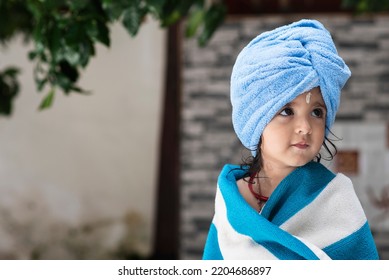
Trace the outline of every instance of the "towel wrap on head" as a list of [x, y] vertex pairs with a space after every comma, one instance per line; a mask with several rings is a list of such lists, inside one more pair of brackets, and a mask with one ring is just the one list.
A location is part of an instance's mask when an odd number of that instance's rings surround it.
[[338, 54], [330, 33], [321, 23], [315, 20], [304, 19], [261, 34], [252, 40], [239, 54], [232, 70], [231, 83], [232, 121], [235, 132], [242, 143], [255, 156], [258, 143], [265, 127], [282, 107], [293, 100], [299, 95], [319, 86], [327, 109], [326, 124], [326, 134], [334, 122], [339, 105], [341, 90], [352, 73], [343, 60]]

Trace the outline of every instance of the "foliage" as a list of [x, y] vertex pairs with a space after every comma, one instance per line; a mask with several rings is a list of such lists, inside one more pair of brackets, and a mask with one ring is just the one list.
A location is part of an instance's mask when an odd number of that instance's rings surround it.
[[[112, 23], [120, 22], [131, 36], [136, 36], [147, 15], [151, 16], [159, 22], [162, 28], [166, 28], [176, 23], [182, 18], [187, 17], [185, 34], [189, 37], [198, 36], [198, 43], [204, 47], [216, 29], [222, 23], [227, 9], [221, 1], [191, 0], [182, 1], [177, 0], [27, 0], [0, 0], [0, 43], [5, 46], [14, 36], [22, 34], [27, 41], [32, 41], [34, 46], [27, 56], [34, 64], [34, 79], [39, 92], [48, 89], [47, 94], [40, 106], [41, 110], [52, 105], [55, 93], [59, 89], [66, 94], [72, 92], [89, 93], [77, 85], [81, 69], [86, 68], [90, 60], [95, 54], [95, 48], [98, 43], [109, 47], [111, 43], [110, 38], [110, 28]], [[0, 114], [7, 115], [12, 114], [12, 103], [18, 92], [17, 69], [13, 66], [3, 71], [0, 77]]]
[[[80, 70], [87, 67], [90, 60], [95, 54], [96, 44], [102, 44], [110, 48], [110, 28], [112, 23], [120, 22], [131, 36], [136, 36], [143, 22], [148, 15], [157, 20], [162, 28], [166, 28], [185, 18], [185, 37], [196, 37], [200, 46], [205, 46], [215, 31], [224, 20], [226, 13], [226, 7], [223, 0], [79, 0], [0, 0], [0, 44], [6, 46], [8, 42], [17, 35], [22, 35], [26, 41], [32, 41], [33, 49], [29, 52], [28, 57], [34, 64], [34, 77], [38, 92], [46, 91], [46, 95], [41, 102], [40, 108], [45, 109], [52, 105], [55, 93], [59, 90], [67, 94], [74, 92], [86, 94], [89, 92], [77, 86], [80, 74]], [[14, 66], [10, 66], [0, 71], [0, 115], [12, 115], [12, 104], [19, 91], [17, 76], [20, 71]], [[359, 13], [385, 11], [389, 10], [389, 0], [342, 0], [343, 7], [354, 10]]]
[[364, 13], [373, 12], [388, 11], [389, 9], [389, 0], [343, 0], [342, 3], [345, 8], [350, 8], [357, 12], [358, 13]]
[[11, 112], [12, 105], [11, 103], [18, 93], [19, 89], [19, 84], [16, 77], [19, 72], [20, 71], [16, 68], [10, 67], [1, 72], [0, 73], [0, 112], [4, 114], [9, 115]]

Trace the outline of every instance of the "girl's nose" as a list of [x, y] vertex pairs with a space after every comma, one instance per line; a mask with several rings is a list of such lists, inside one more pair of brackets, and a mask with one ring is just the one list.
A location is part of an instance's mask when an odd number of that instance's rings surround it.
[[295, 132], [298, 134], [303, 134], [301, 135], [311, 134], [312, 132], [312, 128], [309, 122], [305, 117], [302, 117], [297, 120], [296, 119], [296, 123]]

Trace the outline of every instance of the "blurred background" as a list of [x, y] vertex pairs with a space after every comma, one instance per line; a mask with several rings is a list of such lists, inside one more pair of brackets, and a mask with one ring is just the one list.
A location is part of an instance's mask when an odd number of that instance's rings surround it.
[[[6, 1], [0, 0], [0, 111], [0, 259], [200, 259], [213, 212], [217, 176], [225, 163], [238, 163], [247, 154], [232, 131], [229, 95], [229, 82], [232, 66], [239, 51], [254, 37], [260, 33], [302, 18], [315, 18], [322, 22], [330, 31], [340, 54], [354, 73], [343, 91], [340, 109], [332, 131], [342, 141], [334, 141], [339, 151], [334, 161], [324, 162], [330, 169], [350, 175], [366, 213], [382, 259], [389, 259], [389, 17], [389, 1], [346, 0], [309, 1], [305, 0], [183, 1], [133, 1], [135, 6], [128, 7], [123, 1], [29, 1]], [[98, 20], [89, 21], [95, 15]]]

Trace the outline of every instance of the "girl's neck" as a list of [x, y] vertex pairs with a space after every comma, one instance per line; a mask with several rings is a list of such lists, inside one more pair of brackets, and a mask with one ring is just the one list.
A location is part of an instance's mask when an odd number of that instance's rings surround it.
[[261, 193], [266, 196], [270, 196], [271, 194], [274, 190], [287, 175], [292, 172], [295, 168], [278, 168], [268, 164], [269, 165], [264, 165], [262, 169], [259, 173], [258, 176], [260, 181], [261, 189]]

